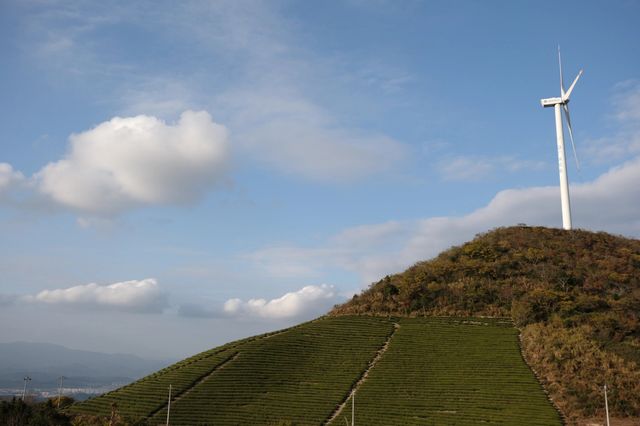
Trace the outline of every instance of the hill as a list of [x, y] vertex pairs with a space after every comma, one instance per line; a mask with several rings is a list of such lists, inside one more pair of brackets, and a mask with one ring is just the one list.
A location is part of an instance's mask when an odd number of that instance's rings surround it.
[[446, 315], [510, 317], [521, 330], [522, 347], [526, 358], [556, 402], [569, 418], [583, 418], [603, 414], [602, 385], [606, 383], [610, 389], [610, 409], [616, 416], [640, 418], [640, 259], [640, 241], [607, 234], [577, 230], [573, 231], [535, 227], [512, 227], [498, 229], [478, 236], [468, 243], [449, 249], [430, 261], [420, 262], [402, 273], [386, 277], [350, 301], [333, 309], [332, 315], [352, 314], [418, 316]]
[[609, 385], [609, 410], [626, 424], [640, 424], [640, 241], [600, 233], [514, 226], [490, 231], [461, 246], [451, 248], [430, 261], [420, 262], [402, 273], [386, 277], [320, 319], [284, 330], [235, 342], [198, 354], [117, 390], [71, 407], [70, 412], [83, 416], [119, 416], [149, 424], [162, 424], [166, 419], [168, 385], [172, 385], [171, 424], [274, 425], [340, 424], [348, 420], [355, 394], [356, 420], [368, 425], [441, 424], [471, 425], [481, 423], [516, 424], [521, 425], [588, 424], [587, 417], [604, 418], [602, 384]]
[[356, 393], [355, 413], [358, 424], [375, 425], [451, 424], [476, 426], [479, 422], [530, 425], [560, 425], [561, 419], [521, 356], [516, 331], [509, 321], [444, 318], [389, 318], [358, 316], [324, 317], [290, 329], [229, 344], [195, 356], [123, 388], [74, 406], [71, 411], [79, 414], [108, 416], [115, 403], [119, 414], [129, 418], [129, 422], [142, 420], [150, 424], [164, 424], [166, 420], [168, 386], [172, 383], [171, 425], [296, 425], [343, 424], [351, 415], [352, 392]]

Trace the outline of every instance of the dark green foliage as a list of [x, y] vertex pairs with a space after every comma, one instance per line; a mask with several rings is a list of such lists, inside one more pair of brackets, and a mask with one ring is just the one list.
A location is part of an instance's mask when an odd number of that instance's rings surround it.
[[14, 398], [9, 402], [0, 402], [0, 425], [7, 426], [65, 426], [70, 425], [70, 418], [64, 414], [57, 411], [52, 400], [48, 400], [40, 403], [25, 403], [20, 399]]
[[[599, 233], [532, 227], [500, 228], [479, 236], [471, 242], [444, 252], [433, 260], [418, 263], [403, 273], [386, 277], [349, 302], [334, 309], [334, 314], [469, 315], [509, 316], [515, 309], [520, 325], [547, 320], [551, 314], [558, 314], [574, 322], [598, 322], [597, 313], [612, 310], [620, 312], [622, 317], [632, 317], [637, 323], [640, 307], [640, 241]], [[640, 335], [640, 330], [627, 321], [622, 324], [615, 318], [609, 318], [597, 328], [609, 327], [610, 335], [619, 340], [630, 335]]]

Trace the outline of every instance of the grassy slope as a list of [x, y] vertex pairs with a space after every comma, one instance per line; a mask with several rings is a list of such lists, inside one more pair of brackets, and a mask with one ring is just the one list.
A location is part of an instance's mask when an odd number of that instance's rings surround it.
[[236, 345], [229, 345], [207, 351], [189, 358], [157, 372], [131, 384], [76, 405], [72, 406], [69, 411], [74, 414], [109, 415], [112, 409], [112, 404], [116, 404], [119, 413], [129, 418], [144, 418], [162, 408], [166, 403], [169, 385], [171, 384], [174, 395], [185, 392], [202, 377], [208, 374], [236, 354]]
[[[173, 405], [172, 412], [172, 424], [194, 425], [199, 422], [218, 425], [253, 424], [268, 424], [283, 420], [291, 421], [296, 424], [319, 424], [329, 416], [367, 366], [393, 329], [392, 324], [382, 319], [370, 318], [343, 318], [320, 320], [268, 339], [258, 340], [241, 348], [239, 357]], [[156, 417], [161, 420], [167, 414], [164, 410]]]
[[[400, 326], [393, 338], [389, 348], [356, 394], [356, 423], [370, 425], [476, 425], [481, 423], [531, 425], [561, 425], [560, 416], [549, 402], [531, 371], [523, 361], [518, 348], [517, 330], [509, 322], [483, 319], [474, 321], [436, 318], [401, 318], [399, 322]], [[344, 423], [344, 416], [350, 419], [351, 407], [350, 403], [342, 416], [333, 423], [339, 425]]]
[[[324, 423], [346, 398], [390, 335], [390, 345], [357, 392], [358, 423], [371, 425], [410, 424], [475, 424], [483, 420], [505, 424], [559, 424], [559, 418], [520, 356], [515, 328], [495, 320], [482, 320], [482, 326], [451, 319], [393, 319], [363, 316], [325, 317], [272, 336], [237, 342], [199, 355], [195, 359], [205, 360], [210, 371], [202, 381], [194, 380], [194, 367], [205, 361], [185, 362], [121, 389], [75, 406], [74, 412], [109, 415], [112, 400], [118, 403], [121, 414], [151, 417], [150, 424], [164, 423], [166, 414], [164, 402], [160, 402], [160, 408], [144, 401], [153, 400], [155, 405], [166, 397], [168, 383], [182, 382], [182, 377], [197, 383], [194, 387], [178, 390], [171, 411], [171, 425], [199, 425], [277, 424], [316, 425]], [[348, 403], [343, 414], [333, 423], [342, 424], [344, 415], [352, 409]], [[394, 322], [401, 325], [394, 334]]]
[[[319, 424], [329, 416], [360, 376], [393, 329], [393, 323], [380, 318], [327, 318], [298, 326], [280, 333], [244, 340], [202, 353], [125, 387], [74, 406], [71, 412], [106, 416], [111, 412], [111, 402], [117, 402], [119, 414], [129, 417], [152, 417], [152, 424], [162, 423], [166, 416], [166, 400], [169, 383], [173, 385], [176, 397], [171, 410], [172, 425], [217, 424], [268, 424], [282, 420], [291, 420], [303, 424]], [[206, 376], [205, 380], [192, 387], [196, 382]], [[221, 368], [215, 368], [230, 358]], [[187, 387], [179, 386], [187, 381]]]

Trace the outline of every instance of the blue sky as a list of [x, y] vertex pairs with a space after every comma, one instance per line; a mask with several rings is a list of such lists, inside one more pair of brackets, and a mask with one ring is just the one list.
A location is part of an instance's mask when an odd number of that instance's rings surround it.
[[638, 53], [640, 2], [512, 2], [262, 1], [112, 2], [10, 0], [0, 3], [0, 46], [4, 56], [0, 70], [0, 299], [1, 341], [25, 340], [58, 342], [74, 348], [131, 353], [158, 358], [184, 356], [236, 338], [289, 325], [315, 316], [376, 280], [492, 228], [522, 223], [561, 227], [553, 111], [540, 107], [539, 99], [559, 95], [556, 45], [561, 44], [566, 81], [585, 70], [572, 96], [571, 111], [581, 167], [578, 171], [568, 150], [574, 225], [638, 237], [640, 198], [640, 57]]

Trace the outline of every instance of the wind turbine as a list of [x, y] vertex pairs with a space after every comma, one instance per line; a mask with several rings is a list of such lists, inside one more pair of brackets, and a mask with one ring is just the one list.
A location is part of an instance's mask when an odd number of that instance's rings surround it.
[[570, 96], [578, 80], [584, 71], [581, 69], [575, 79], [567, 91], [564, 90], [562, 66], [560, 51], [560, 47], [558, 47], [558, 56], [560, 72], [560, 86], [561, 96], [552, 98], [541, 99], [541, 103], [543, 107], [554, 107], [555, 113], [559, 170], [563, 226], [565, 230], [572, 230], [571, 213], [569, 191], [565, 154], [563, 128], [561, 108], [563, 109], [566, 120], [575, 159], [578, 169], [579, 167], [573, 136], [568, 105], [570, 100]]

